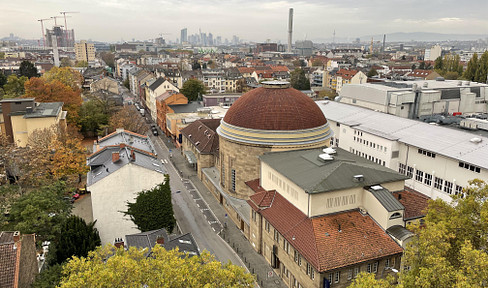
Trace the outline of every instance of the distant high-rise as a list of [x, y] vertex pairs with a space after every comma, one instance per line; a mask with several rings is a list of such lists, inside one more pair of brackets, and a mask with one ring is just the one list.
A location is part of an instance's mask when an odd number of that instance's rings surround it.
[[187, 32], [187, 28], [185, 28], [181, 30], [181, 32], [180, 43], [182, 44], [186, 42], [188, 42]]
[[95, 48], [93, 43], [88, 43], [84, 40], [83, 40], [79, 42], [81, 43], [75, 43], [75, 49], [76, 61], [84, 61], [88, 62], [95, 61]]
[[[49, 47], [53, 47], [53, 37], [56, 37], [57, 47], [74, 47], [75, 40], [74, 37], [74, 30], [72, 29], [67, 31], [63, 29], [62, 30], [62, 26], [54, 26], [52, 30], [46, 29], [46, 45]], [[67, 32], [67, 37], [66, 35]]]
[[288, 43], [287, 52], [291, 53], [292, 47], [292, 38], [293, 20], [293, 8], [290, 8], [289, 10], [289, 14], [288, 31]]

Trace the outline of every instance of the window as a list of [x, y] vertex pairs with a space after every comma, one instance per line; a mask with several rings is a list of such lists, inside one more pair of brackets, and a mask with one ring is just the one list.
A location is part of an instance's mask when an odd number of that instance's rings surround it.
[[335, 272], [334, 283], [339, 283], [340, 279], [340, 271], [336, 271], [338, 272]]
[[445, 181], [444, 184], [444, 192], [449, 193], [447, 194], [452, 194], [453, 183], [448, 181]]
[[407, 173], [406, 175], [411, 178], [413, 177], [413, 169], [414, 171], [413, 167], [407, 166]]
[[401, 218], [402, 216], [403, 215], [399, 212], [396, 212], [392, 214], [389, 219], [391, 220], [392, 219]]
[[418, 170], [417, 169], [416, 174], [415, 180], [422, 183], [423, 181], [423, 173], [424, 175], [423, 171]]
[[[222, 164], [222, 174], [221, 183], [224, 188], [225, 186], [225, 164]], [[222, 163], [224, 160], [223, 155], [222, 157]]]
[[356, 267], [355, 266], [354, 271], [353, 277], [356, 278], [360, 271], [360, 267]]
[[435, 188], [439, 190], [442, 190], [443, 183], [443, 179], [436, 177], [435, 176], [434, 187]]
[[298, 254], [298, 260], [297, 264], [298, 262], [298, 266], [301, 266], [302, 262], [302, 258], [300, 254]]
[[435, 158], [436, 156], [436, 154], [432, 152], [424, 150], [425, 149], [418, 149], [418, 153], [424, 155], [428, 157]]
[[349, 269], [348, 272], [347, 280], [351, 280], [353, 276], [353, 269]]
[[280, 236], [278, 231], [275, 229], [274, 232], [274, 239], [279, 245], [279, 237], [280, 239], [279, 235]]
[[370, 273], [372, 272], [372, 264], [370, 263], [368, 264], [367, 265], [367, 272]]
[[256, 221], [256, 211], [253, 210], [252, 213], [252, 218], [255, 223]]
[[431, 186], [432, 184], [432, 175], [427, 173], [425, 173], [424, 183], [428, 186]]
[[406, 169], [406, 165], [402, 163], [399, 163], [399, 173], [403, 174], [404, 175], [405, 175]]
[[329, 283], [332, 283], [333, 279], [333, 275], [334, 277], [333, 273], [329, 273], [328, 278]]
[[378, 265], [379, 263], [378, 262], [374, 262], [373, 265], [373, 271], [375, 274], [378, 270]]
[[385, 260], [385, 268], [389, 268], [390, 266], [390, 259], [389, 258]]
[[284, 266], [286, 265], [281, 264], [282, 266], [282, 271], [283, 275], [285, 275], [288, 279], [289, 275], [289, 270]]
[[283, 248], [286, 252], [288, 255], [289, 251], [289, 242], [285, 239], [283, 239]]
[[235, 169], [231, 169], [231, 185], [232, 191], [234, 191], [235, 193], [236, 189], [235, 189], [236, 187], [236, 182], [235, 177], [236, 177], [235, 173]]
[[315, 276], [315, 272], [312, 266], [311, 271], [311, 275], [310, 275], [312, 280], [314, 280]]
[[473, 171], [477, 173], [480, 173], [481, 171], [480, 167], [479, 167], [462, 162], [459, 162], [459, 167], [467, 169]]
[[270, 225], [268, 221], [266, 219], [265, 222], [265, 229], [269, 234], [270, 230]]
[[462, 194], [463, 188], [462, 186], [458, 185], [456, 185], [455, 188], [455, 195]]
[[307, 275], [311, 275], [311, 270], [313, 270], [313, 269], [309, 263], [307, 263], [306, 268], [306, 273]]

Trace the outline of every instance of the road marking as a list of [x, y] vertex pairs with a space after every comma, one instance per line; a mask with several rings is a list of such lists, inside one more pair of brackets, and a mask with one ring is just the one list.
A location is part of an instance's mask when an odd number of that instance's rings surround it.
[[201, 198], [194, 198], [194, 202], [195, 201], [201, 200]]
[[210, 209], [208, 208], [202, 208], [204, 209], [199, 209], [203, 212], [204, 211], [208, 211]]
[[215, 224], [219, 222], [217, 221], [208, 221], [210, 225], [213, 224]]

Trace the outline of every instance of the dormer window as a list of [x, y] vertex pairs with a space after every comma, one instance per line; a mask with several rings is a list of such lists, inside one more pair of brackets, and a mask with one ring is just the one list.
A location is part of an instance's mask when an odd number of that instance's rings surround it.
[[390, 216], [390, 220], [393, 219], [401, 218], [402, 216], [403, 215], [399, 212], [396, 212], [394, 213]]

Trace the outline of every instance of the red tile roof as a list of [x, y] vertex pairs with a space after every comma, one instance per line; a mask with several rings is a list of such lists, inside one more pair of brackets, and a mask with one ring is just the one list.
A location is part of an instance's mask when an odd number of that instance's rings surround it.
[[337, 71], [336, 76], [340, 76], [344, 79], [348, 79], [348, 80], [355, 76], [358, 72], [357, 70], [351, 70], [341, 69]]
[[14, 232], [0, 232], [0, 287], [15, 287], [18, 280], [18, 277], [16, 280], [16, 270], [18, 267], [18, 262], [20, 259], [19, 255], [20, 246], [15, 243], [13, 236]]
[[[367, 261], [402, 253], [402, 248], [377, 224], [368, 216], [363, 216], [356, 210], [321, 216], [313, 218], [309, 218], [297, 208], [278, 193], [274, 191], [274, 197], [271, 203], [266, 203], [271, 194], [269, 190], [252, 195], [248, 201], [252, 208], [263, 216], [298, 252], [320, 272], [327, 271]], [[265, 203], [265, 207], [259, 207], [257, 203]]]
[[404, 191], [398, 192], [393, 192], [393, 194], [405, 208], [404, 217], [405, 220], [420, 218], [426, 216], [426, 211], [428, 207], [428, 202], [430, 198], [416, 191], [409, 189], [405, 189]]
[[186, 127], [181, 130], [181, 134], [183, 134], [195, 147], [201, 154], [209, 154], [216, 153], [219, 148], [219, 138], [216, 132], [216, 130], [220, 124], [221, 119], [201, 119], [192, 123]]
[[267, 130], [298, 130], [314, 128], [324, 125], [327, 121], [317, 104], [307, 96], [301, 92], [293, 88], [279, 89], [261, 87], [252, 90], [246, 93], [236, 100], [227, 112], [224, 118], [225, 122], [235, 126], [252, 129]]
[[260, 186], [260, 178], [256, 178], [258, 179], [251, 180], [244, 183], [249, 187], [256, 193], [266, 191], [265, 189]]

